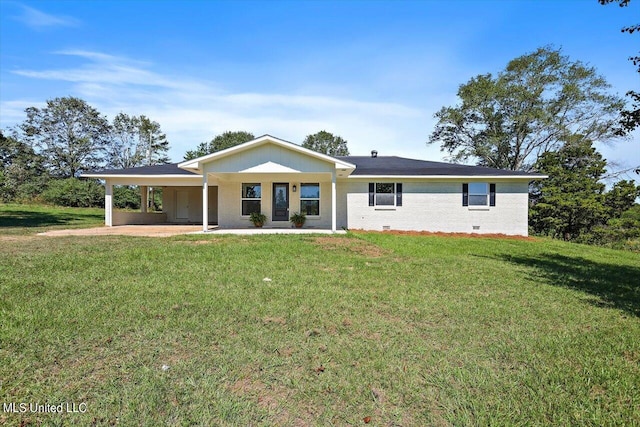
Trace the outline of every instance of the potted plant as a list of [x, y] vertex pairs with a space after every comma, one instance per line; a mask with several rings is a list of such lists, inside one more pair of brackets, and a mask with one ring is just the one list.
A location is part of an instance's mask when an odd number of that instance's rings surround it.
[[253, 224], [255, 227], [259, 228], [263, 226], [267, 219], [266, 215], [265, 215], [260, 212], [252, 212], [250, 215], [249, 219]]
[[290, 222], [295, 225], [296, 228], [301, 228], [304, 224], [306, 221], [306, 215], [303, 213], [299, 213], [295, 212], [290, 218]]

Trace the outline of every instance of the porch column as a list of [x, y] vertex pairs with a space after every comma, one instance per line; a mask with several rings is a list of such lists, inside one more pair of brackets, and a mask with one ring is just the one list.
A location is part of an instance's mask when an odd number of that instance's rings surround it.
[[111, 227], [113, 224], [112, 218], [113, 206], [113, 196], [112, 198], [113, 190], [113, 185], [110, 180], [106, 180], [105, 183], [105, 226]]
[[208, 231], [208, 175], [205, 171], [203, 174], [203, 184], [202, 204], [203, 226], [203, 231], [206, 232]]
[[334, 172], [332, 173], [331, 194], [331, 228], [332, 232], [336, 232], [336, 227], [337, 211], [336, 202], [337, 198], [336, 193], [336, 173]]
[[140, 186], [141, 202], [141, 210], [142, 214], [147, 212], [148, 200], [148, 187], [146, 186]]

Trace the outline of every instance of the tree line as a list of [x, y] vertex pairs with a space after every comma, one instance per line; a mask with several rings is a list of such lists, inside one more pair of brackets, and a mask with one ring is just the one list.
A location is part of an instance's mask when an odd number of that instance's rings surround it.
[[[595, 69], [579, 61], [572, 60], [558, 49], [547, 46], [514, 59], [500, 73], [477, 75], [458, 88], [458, 105], [443, 107], [435, 116], [438, 121], [426, 144], [437, 144], [455, 161], [474, 161], [479, 165], [503, 169], [533, 171], [548, 175], [549, 179], [533, 182], [530, 188], [530, 227], [533, 234], [580, 242], [630, 247], [640, 251], [640, 206], [636, 203], [640, 190], [633, 180], [619, 180], [607, 189], [604, 183], [607, 162], [595, 147], [596, 143], [612, 144], [625, 139], [639, 124], [637, 112], [620, 97], [609, 93], [610, 85]], [[70, 97], [49, 100], [44, 108], [26, 108], [27, 119], [8, 135], [0, 134], [0, 198], [5, 201], [41, 198], [47, 201], [74, 206], [100, 205], [103, 201], [103, 189], [96, 181], [75, 179], [82, 172], [99, 168], [127, 168], [168, 162], [169, 143], [159, 124], [143, 115], [133, 117], [121, 112], [111, 122], [83, 100]], [[244, 131], [227, 131], [185, 153], [184, 161], [232, 147], [256, 138], [252, 133]], [[334, 156], [350, 155], [346, 140], [323, 130], [307, 136], [301, 143], [303, 147]], [[133, 188], [119, 188], [114, 195], [117, 207], [139, 207], [139, 196]], [[640, 173], [640, 165], [623, 172]]]
[[[232, 147], [255, 139], [255, 137], [252, 133], [244, 131], [228, 131], [214, 137], [211, 141], [201, 143], [193, 150], [187, 151], [184, 157], [185, 161], [227, 149]], [[303, 147], [321, 153], [333, 156], [349, 156], [348, 142], [341, 137], [323, 130], [313, 134], [307, 135], [300, 145]]]
[[[48, 202], [70, 206], [101, 206], [104, 202], [104, 190], [100, 183], [90, 180], [79, 180], [78, 176], [85, 172], [106, 168], [124, 168], [166, 163], [168, 159], [169, 142], [159, 123], [143, 115], [129, 115], [122, 112], [116, 115], [111, 122], [85, 101], [75, 97], [63, 97], [45, 101], [46, 105], [42, 108], [30, 107], [25, 110], [26, 119], [7, 134], [0, 131], [0, 201], [25, 201], [41, 199]], [[135, 196], [132, 188], [119, 189], [116, 198], [118, 207], [128, 207]]]
[[[535, 182], [530, 187], [530, 227], [533, 234], [550, 236], [567, 240], [616, 246], [630, 245], [640, 251], [640, 207], [636, 203], [640, 190], [633, 180], [619, 180], [607, 191], [604, 183], [607, 161], [595, 148], [594, 143], [611, 144], [622, 141], [639, 125], [638, 114], [621, 97], [609, 93], [610, 85], [595, 69], [579, 61], [574, 61], [557, 49], [547, 46], [509, 61], [505, 69], [495, 75], [485, 74], [476, 76], [460, 86], [457, 94], [460, 101], [457, 105], [444, 107], [435, 114], [437, 123], [426, 144], [436, 144], [455, 161], [475, 161], [478, 165], [512, 170], [533, 171], [548, 175], [548, 179]], [[636, 166], [610, 176], [640, 173], [640, 164]]]
[[[19, 201], [42, 201], [74, 207], [104, 206], [104, 188], [98, 181], [77, 179], [82, 173], [102, 169], [122, 169], [168, 163], [169, 142], [159, 123], [143, 115], [131, 115], [121, 112], [110, 121], [84, 100], [74, 97], [63, 97], [46, 101], [46, 107], [30, 107], [25, 110], [26, 119], [7, 133], [0, 131], [0, 200], [4, 202]], [[187, 152], [183, 160], [202, 156], [255, 139], [253, 133], [242, 131], [227, 131]], [[326, 131], [321, 131], [315, 134], [308, 135], [302, 143], [303, 147], [335, 156], [348, 155], [347, 141]], [[116, 207], [136, 209], [140, 207], [140, 199], [137, 188], [125, 186], [114, 188], [114, 203]], [[156, 192], [157, 200], [161, 193]]]

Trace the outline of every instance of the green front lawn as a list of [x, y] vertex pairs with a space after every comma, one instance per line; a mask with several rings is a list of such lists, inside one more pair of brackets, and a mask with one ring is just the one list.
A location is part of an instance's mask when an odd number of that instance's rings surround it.
[[[182, 236], [170, 238], [17, 236], [0, 227], [0, 403], [0, 424], [103, 425], [365, 425], [365, 418], [373, 425], [640, 425], [640, 255], [554, 241], [410, 236], [370, 233], [341, 236]], [[59, 414], [5, 412], [9, 403], [70, 404], [87, 411]]]
[[34, 234], [45, 230], [75, 228], [96, 227], [104, 225], [104, 208], [69, 208], [57, 206], [39, 205], [8, 204], [0, 203], [0, 235]]

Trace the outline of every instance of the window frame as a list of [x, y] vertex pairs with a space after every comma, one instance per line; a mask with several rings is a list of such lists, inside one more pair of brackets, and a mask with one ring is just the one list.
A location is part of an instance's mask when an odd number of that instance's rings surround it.
[[[403, 184], [398, 182], [369, 182], [369, 206], [376, 208], [383, 209], [390, 209], [402, 206], [402, 196]], [[378, 194], [393, 195], [393, 204], [378, 204]], [[384, 193], [378, 192], [378, 185], [393, 185], [393, 193]]]
[[[245, 214], [245, 202], [250, 201], [259, 201], [259, 212], [261, 212], [262, 206], [262, 183], [241, 183], [241, 217], [250, 217], [251, 212]], [[246, 192], [245, 190], [247, 186], [256, 186], [260, 187], [259, 193], [259, 197], [245, 197]]]
[[[299, 194], [300, 194], [299, 199], [299, 203], [300, 213], [304, 213], [308, 217], [317, 218], [321, 216], [321, 186], [319, 182], [306, 182], [304, 183], [300, 183]], [[303, 212], [302, 205], [304, 201], [317, 201], [318, 205], [318, 215], [310, 215]], [[309, 186], [313, 185], [317, 186], [318, 190], [318, 197], [313, 197], [311, 198], [307, 197], [303, 197], [303, 192], [302, 187], [306, 185]]]
[[[477, 181], [475, 182], [471, 182], [463, 183], [462, 188], [462, 192], [463, 198], [462, 205], [471, 209], [478, 209], [492, 207], [496, 207], [496, 184], [484, 181]], [[481, 204], [476, 203], [472, 203], [472, 198], [475, 196], [481, 196], [485, 197], [485, 203]], [[480, 192], [476, 189], [478, 185], [484, 185], [484, 192]]]

